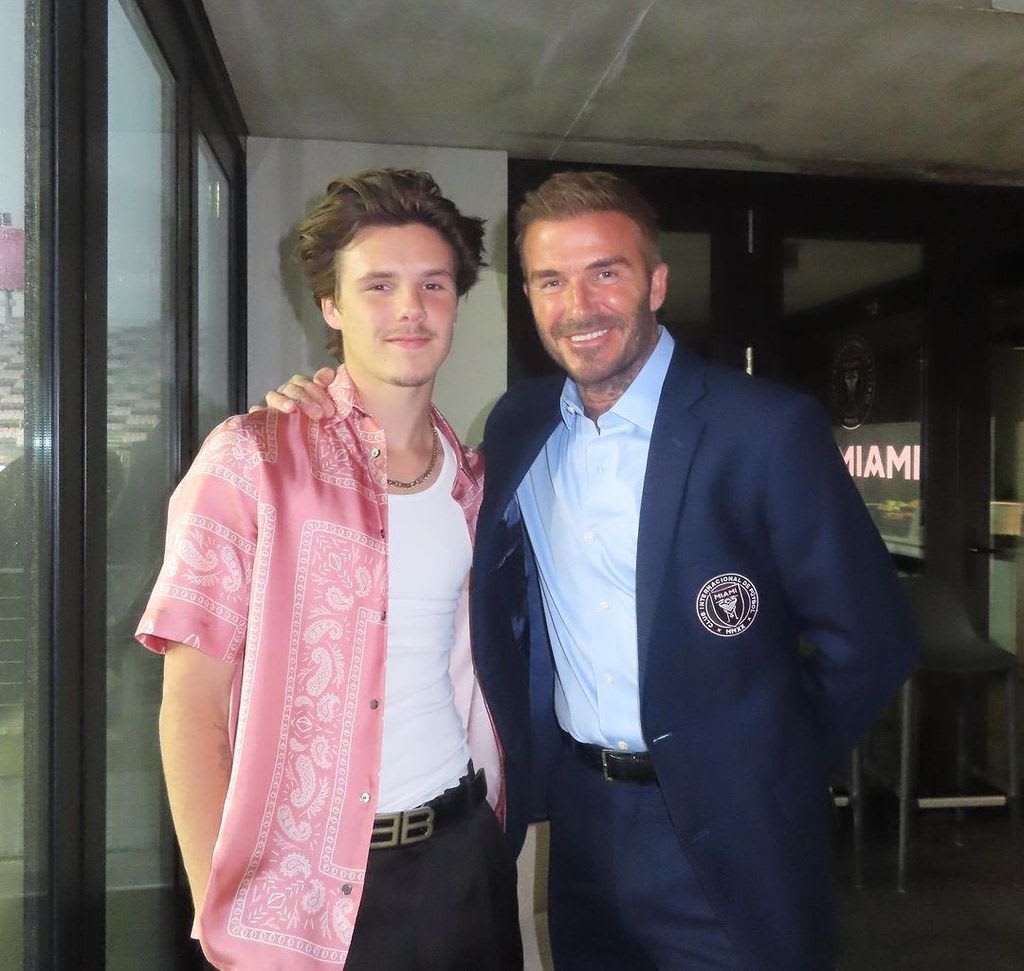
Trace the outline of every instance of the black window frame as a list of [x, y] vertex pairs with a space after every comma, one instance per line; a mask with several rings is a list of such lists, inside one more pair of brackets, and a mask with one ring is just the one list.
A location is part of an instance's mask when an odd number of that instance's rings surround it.
[[[50, 598], [49, 623], [38, 649], [47, 656], [49, 682], [46, 823], [48, 833], [49, 882], [26, 906], [28, 967], [103, 967], [106, 959], [105, 920], [106, 898], [106, 420], [107, 344], [106, 335], [107, 143], [107, 3], [120, 0], [44, 0], [39, 204], [42, 224], [41, 303], [50, 330], [43, 380], [49, 399], [43, 406], [52, 425], [52, 471], [47, 484], [50, 540], [47, 557]], [[200, 0], [134, 0], [177, 82], [175, 113], [178, 200], [176, 258], [177, 383], [175, 465], [181, 473], [195, 454], [196, 227], [194, 195], [196, 132], [202, 129], [216, 149], [231, 184], [230, 273], [232, 282], [229, 356], [231, 401], [240, 410], [245, 399], [245, 123]], [[197, 950], [188, 944], [189, 902], [185, 886], [179, 886], [180, 967], [201, 966]]]

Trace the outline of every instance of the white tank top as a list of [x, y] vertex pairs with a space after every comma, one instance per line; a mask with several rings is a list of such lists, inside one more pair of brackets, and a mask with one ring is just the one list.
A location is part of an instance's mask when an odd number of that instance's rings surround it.
[[424, 492], [408, 495], [389, 494], [388, 629], [382, 755], [378, 812], [394, 812], [417, 807], [457, 783], [466, 770], [469, 754], [465, 729], [454, 705], [449, 663], [455, 633], [454, 626], [456, 604], [467, 579], [471, 560], [471, 545], [463, 511], [451, 495], [457, 463], [450, 445], [441, 437], [445, 460], [438, 479]]

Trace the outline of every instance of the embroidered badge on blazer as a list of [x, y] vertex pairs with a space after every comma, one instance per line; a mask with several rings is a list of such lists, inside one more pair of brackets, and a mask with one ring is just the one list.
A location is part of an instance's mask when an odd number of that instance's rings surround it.
[[700, 590], [696, 602], [697, 615], [704, 627], [715, 636], [730, 637], [743, 633], [750, 627], [757, 615], [759, 603], [759, 594], [753, 583], [747, 577], [733, 573], [724, 573], [709, 579]]

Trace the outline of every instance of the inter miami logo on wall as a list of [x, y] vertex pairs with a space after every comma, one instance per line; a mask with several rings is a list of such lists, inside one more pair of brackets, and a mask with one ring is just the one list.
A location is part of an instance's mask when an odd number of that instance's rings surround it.
[[716, 636], [729, 637], [742, 633], [750, 627], [758, 613], [759, 597], [757, 589], [749, 579], [739, 574], [725, 573], [714, 577], [707, 581], [699, 592], [696, 603], [698, 617], [705, 628]]
[[865, 341], [859, 337], [850, 337], [843, 341], [833, 358], [830, 393], [833, 417], [836, 422], [848, 429], [854, 429], [860, 426], [867, 418], [875, 397], [875, 369], [873, 357]]

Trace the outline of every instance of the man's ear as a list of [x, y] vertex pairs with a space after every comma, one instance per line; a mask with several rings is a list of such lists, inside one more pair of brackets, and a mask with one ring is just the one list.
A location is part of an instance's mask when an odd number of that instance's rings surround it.
[[332, 297], [325, 297], [320, 300], [322, 316], [327, 325], [336, 330], [342, 330], [342, 314], [340, 309]]
[[668, 265], [662, 262], [656, 264], [651, 274], [650, 297], [650, 311], [655, 312], [663, 305], [667, 292], [668, 270]]

